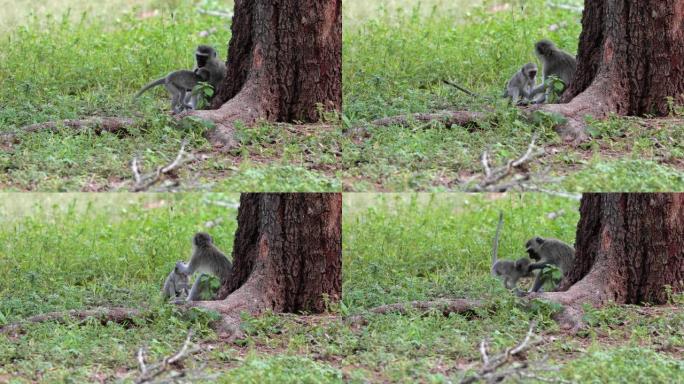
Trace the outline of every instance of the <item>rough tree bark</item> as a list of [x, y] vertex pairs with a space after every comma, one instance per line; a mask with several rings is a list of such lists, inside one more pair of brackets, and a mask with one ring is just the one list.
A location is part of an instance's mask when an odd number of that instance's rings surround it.
[[242, 194], [238, 216], [238, 225], [233, 250], [233, 276], [219, 292], [221, 300], [196, 302], [193, 305], [217, 311], [223, 315], [222, 331], [233, 337], [241, 336], [239, 328], [241, 311], [256, 314], [269, 310], [276, 312], [310, 312], [319, 313], [325, 310], [326, 301], [335, 302], [341, 298], [341, 223], [342, 205], [341, 194], [335, 193], [310, 194], [306, 193], [276, 194], [262, 194]]
[[684, 0], [585, 0], [578, 54], [578, 65], [575, 78], [563, 96], [560, 104], [543, 106], [543, 110], [560, 113], [568, 118], [568, 123], [559, 128], [559, 133], [567, 139], [580, 140], [586, 138], [584, 117], [590, 115], [596, 118], [604, 118], [611, 114], [638, 116], [648, 115], [663, 116], [668, 114], [668, 97], [684, 103]]
[[228, 47], [227, 75], [213, 102], [214, 110], [196, 111], [191, 114], [216, 122], [216, 127], [209, 135], [214, 145], [231, 147], [235, 145], [233, 137], [233, 125], [236, 120], [250, 125], [260, 119], [282, 122], [316, 122], [319, 118], [319, 105], [328, 110], [341, 110], [342, 100], [341, 73], [342, 25], [341, 14], [341, 0], [236, 0], [232, 25], [232, 37]]
[[576, 237], [576, 263], [559, 287], [562, 292], [543, 293], [541, 297], [550, 299], [567, 306], [560, 318], [561, 324], [575, 329], [579, 323], [580, 305], [586, 303], [598, 306], [611, 302], [619, 304], [640, 304], [644, 303], [663, 304], [667, 301], [665, 286], [669, 284], [674, 292], [682, 292], [684, 279], [684, 193], [645, 194], [618, 193], [614, 194], [585, 194], [582, 199]]

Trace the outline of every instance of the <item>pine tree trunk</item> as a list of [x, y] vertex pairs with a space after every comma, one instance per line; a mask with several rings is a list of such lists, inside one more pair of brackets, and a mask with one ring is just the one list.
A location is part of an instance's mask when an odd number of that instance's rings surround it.
[[667, 300], [665, 285], [670, 286], [676, 292], [681, 292], [684, 288], [684, 194], [669, 193], [655, 194], [612, 193], [608, 194], [585, 194], [582, 199], [576, 238], [576, 261], [574, 267], [568, 274], [560, 289], [569, 287], [569, 291], [560, 293], [573, 300], [588, 301], [598, 306], [610, 301], [620, 304], [664, 304]]
[[320, 105], [325, 110], [342, 110], [341, 61], [342, 35], [341, 0], [236, 0], [232, 25], [232, 36], [228, 50], [227, 75], [213, 102], [214, 111], [198, 111], [193, 114], [217, 122], [217, 127], [209, 136], [216, 145], [234, 146], [232, 122], [239, 120], [249, 125], [260, 119], [281, 122], [317, 122], [320, 117]]
[[223, 300], [207, 302], [196, 302], [195, 305], [216, 310], [224, 315], [228, 324], [224, 324], [230, 333], [238, 333], [239, 313], [243, 311], [255, 314], [268, 310], [276, 312], [308, 312], [319, 313], [325, 311], [327, 302], [335, 302], [341, 298], [341, 259], [342, 255], [341, 222], [342, 206], [341, 193], [323, 193], [319, 194], [301, 193], [274, 194], [266, 193], [256, 194], [248, 193], [241, 196], [238, 221], [233, 250], [233, 278], [220, 290], [219, 295]]
[[545, 107], [544, 109], [561, 113], [572, 119], [560, 133], [571, 138], [580, 138], [584, 136], [583, 116], [590, 115], [601, 119], [612, 113], [638, 116], [649, 115], [664, 116], [668, 114], [668, 98], [672, 98], [681, 103], [684, 99], [684, 0], [586, 0], [578, 52], [578, 65], [575, 77], [561, 100], [570, 104]]

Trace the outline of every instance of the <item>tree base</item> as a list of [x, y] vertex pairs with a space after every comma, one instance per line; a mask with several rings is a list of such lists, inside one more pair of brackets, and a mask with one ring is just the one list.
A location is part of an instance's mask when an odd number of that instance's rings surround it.
[[266, 112], [269, 101], [269, 97], [259, 97], [258, 88], [254, 83], [246, 84], [246, 85], [235, 97], [227, 101], [217, 109], [213, 110], [203, 110], [191, 111], [186, 114], [179, 115], [179, 117], [190, 116], [195, 116], [214, 123], [215, 125], [214, 129], [207, 133], [207, 138], [215, 148], [220, 151], [228, 151], [238, 146], [235, 136], [235, 124], [238, 122], [249, 126], [254, 124], [261, 119], [269, 121], [269, 117]]

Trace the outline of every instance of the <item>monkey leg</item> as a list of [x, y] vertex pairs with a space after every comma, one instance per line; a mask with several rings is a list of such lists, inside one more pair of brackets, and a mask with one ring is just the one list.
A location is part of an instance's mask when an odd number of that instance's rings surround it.
[[531, 288], [530, 292], [539, 292], [539, 291], [542, 286], [544, 282], [541, 271], [537, 274], [537, 275], [534, 283], [532, 288]]
[[200, 283], [202, 279], [202, 277], [206, 275], [204, 274], [200, 274], [195, 280], [193, 284], [187, 297], [186, 301], [197, 301], [200, 297], [201, 290]]

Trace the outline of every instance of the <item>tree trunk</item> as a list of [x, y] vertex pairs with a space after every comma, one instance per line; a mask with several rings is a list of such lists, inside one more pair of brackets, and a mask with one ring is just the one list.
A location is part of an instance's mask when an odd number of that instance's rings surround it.
[[570, 104], [551, 105], [543, 108], [550, 111], [561, 113], [571, 119], [561, 131], [563, 135], [572, 138], [581, 138], [585, 136], [583, 119], [587, 114], [601, 119], [612, 113], [638, 116], [649, 115], [664, 116], [668, 114], [668, 96], [679, 102], [684, 101], [684, 0], [586, 0], [578, 52], [578, 65], [575, 77], [561, 100]]
[[214, 121], [218, 125], [209, 137], [216, 145], [233, 146], [233, 122], [239, 120], [246, 124], [251, 124], [260, 119], [281, 122], [317, 122], [320, 117], [319, 104], [326, 110], [341, 110], [342, 100], [341, 73], [342, 26], [341, 13], [341, 0], [236, 0], [232, 25], [232, 37], [228, 47], [227, 75], [214, 100], [212, 111], [197, 111], [192, 114]]
[[195, 305], [215, 310], [224, 315], [224, 325], [226, 332], [239, 337], [239, 315], [242, 310], [256, 315], [269, 309], [275, 312], [310, 312], [319, 313], [325, 310], [327, 301], [336, 302], [341, 298], [341, 194], [335, 193], [312, 194], [306, 193], [285, 194], [242, 194], [233, 250], [233, 277], [221, 288], [219, 295], [223, 300], [195, 303]]
[[574, 267], [569, 271], [559, 289], [568, 291], [547, 293], [542, 296], [569, 306], [577, 306], [586, 302], [598, 306], [611, 302], [622, 304], [664, 304], [667, 300], [666, 284], [672, 287], [673, 292], [684, 291], [684, 193], [642, 194], [624, 193], [606, 194], [585, 194], [582, 199], [576, 237], [576, 259]]

